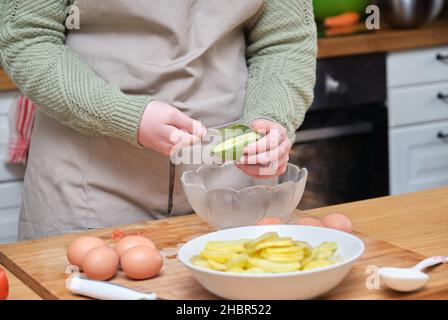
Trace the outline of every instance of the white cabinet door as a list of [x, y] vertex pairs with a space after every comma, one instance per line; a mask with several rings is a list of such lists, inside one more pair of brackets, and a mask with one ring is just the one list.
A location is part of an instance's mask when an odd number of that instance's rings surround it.
[[448, 82], [442, 82], [440, 83], [408, 87], [390, 89], [388, 95], [389, 100], [388, 103], [389, 125], [396, 126], [434, 121], [448, 120]]
[[448, 63], [442, 59], [437, 59], [439, 57], [448, 55], [448, 46], [444, 46], [440, 47], [415, 50], [403, 51], [389, 53], [387, 56], [387, 81], [388, 87], [392, 87], [412, 85], [443, 81], [448, 81]]
[[410, 192], [444, 186], [448, 186], [448, 121], [426, 124], [400, 128], [390, 128], [389, 135], [390, 177], [391, 194], [397, 194], [405, 192]]

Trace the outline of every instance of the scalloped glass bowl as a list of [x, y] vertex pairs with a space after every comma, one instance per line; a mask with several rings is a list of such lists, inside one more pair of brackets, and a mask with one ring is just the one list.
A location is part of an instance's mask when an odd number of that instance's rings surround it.
[[222, 165], [203, 165], [195, 170], [185, 171], [181, 178], [182, 184], [187, 198], [191, 206], [198, 216], [214, 227], [220, 229], [224, 229], [243, 226], [253, 225], [266, 216], [275, 217], [283, 221], [288, 219], [301, 200], [304, 191], [308, 173], [306, 168], [301, 168], [289, 163], [284, 175], [269, 179], [257, 179], [247, 176], [232, 163], [227, 163]]

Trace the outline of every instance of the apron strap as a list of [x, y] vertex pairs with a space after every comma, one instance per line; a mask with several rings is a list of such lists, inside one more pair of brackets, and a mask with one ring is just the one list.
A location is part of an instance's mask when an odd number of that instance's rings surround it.
[[171, 217], [173, 213], [172, 211], [173, 207], [174, 186], [175, 174], [175, 164], [173, 164], [170, 160], [169, 162], [170, 166], [169, 173], [169, 179], [170, 179], [169, 183], [168, 200], [168, 204], [167, 213], [168, 217]]

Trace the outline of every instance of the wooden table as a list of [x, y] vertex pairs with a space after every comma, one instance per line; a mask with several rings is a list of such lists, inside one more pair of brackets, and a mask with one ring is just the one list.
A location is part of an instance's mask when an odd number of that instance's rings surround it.
[[[330, 299], [448, 299], [448, 265], [441, 265], [431, 269], [431, 279], [425, 289], [414, 293], [396, 293], [383, 288], [370, 290], [364, 285], [369, 281], [367, 271], [383, 265], [398, 266], [410, 266], [426, 256], [448, 254], [448, 187], [424, 192], [375, 199], [302, 212], [297, 211], [294, 216], [313, 215], [320, 216], [333, 212], [342, 212], [352, 219], [356, 233], [366, 243], [366, 251], [362, 258], [357, 262], [348, 276], [339, 287], [322, 298]], [[161, 274], [154, 279], [142, 281], [130, 281], [120, 272], [113, 282], [144, 291], [156, 291], [161, 298], [171, 299], [180, 298], [190, 299], [201, 298], [216, 298], [207, 292], [193, 279], [188, 271], [176, 259], [177, 250], [181, 244], [198, 235], [211, 231], [210, 227], [193, 215], [126, 226], [121, 229], [129, 233], [139, 233], [150, 238], [158, 245], [165, 260], [164, 268]], [[72, 234], [53, 238], [0, 246], [0, 262], [40, 296], [47, 299], [80, 299], [68, 292], [64, 285], [67, 276], [64, 272], [67, 262], [65, 256], [65, 248], [77, 235]], [[114, 242], [111, 238], [112, 228], [87, 232], [101, 237], [110, 243]]]
[[429, 190], [421, 192], [381, 198], [367, 201], [350, 203], [341, 205], [311, 210], [306, 213], [320, 217], [332, 212], [341, 212], [348, 216], [357, 230], [365, 234], [426, 256], [430, 256], [443, 254], [448, 256], [448, 188]]

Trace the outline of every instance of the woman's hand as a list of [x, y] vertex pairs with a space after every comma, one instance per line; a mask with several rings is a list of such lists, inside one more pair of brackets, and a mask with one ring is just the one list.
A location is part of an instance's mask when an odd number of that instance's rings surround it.
[[138, 142], [142, 145], [168, 156], [174, 147], [194, 144], [206, 135], [207, 129], [199, 122], [189, 117], [177, 109], [168, 104], [157, 101], [151, 101], [145, 109], [140, 125], [138, 135]]
[[286, 171], [287, 165], [289, 158], [289, 152], [291, 147], [291, 143], [288, 137], [286, 129], [281, 125], [265, 119], [259, 119], [254, 121], [250, 124], [254, 131], [265, 135], [264, 137], [257, 141], [246, 146], [244, 150], [244, 156], [237, 162], [237, 166], [245, 173], [256, 178], [268, 178], [281, 175]]

